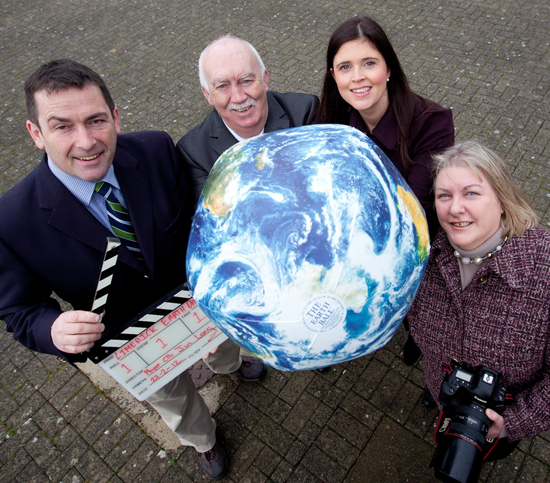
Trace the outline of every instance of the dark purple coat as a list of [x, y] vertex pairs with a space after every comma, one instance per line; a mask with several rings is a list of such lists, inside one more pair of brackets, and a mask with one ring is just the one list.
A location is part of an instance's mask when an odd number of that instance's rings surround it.
[[388, 157], [403, 176], [422, 205], [427, 216], [431, 236], [435, 235], [439, 224], [433, 206], [432, 182], [430, 177], [431, 155], [438, 153], [454, 144], [454, 127], [451, 109], [446, 109], [431, 101], [427, 100], [425, 106], [420, 98], [417, 98], [415, 109], [414, 120], [411, 126], [409, 138], [409, 157], [416, 163], [408, 170], [404, 169], [403, 162], [397, 148], [398, 132], [397, 119], [393, 110], [390, 106], [370, 135], [362, 118], [356, 110], [351, 110], [350, 125], [367, 134]]
[[444, 375], [442, 364], [449, 364], [452, 358], [475, 366], [484, 365], [500, 372], [506, 389], [515, 395], [515, 402], [503, 414], [509, 439], [516, 440], [527, 438], [550, 429], [550, 232], [538, 225], [521, 236], [510, 239], [499, 254], [481, 268], [463, 291], [461, 285], [458, 261], [444, 231], [440, 230], [433, 243], [428, 266], [417, 296], [407, 315], [412, 336], [424, 354], [424, 372], [428, 387], [437, 400]]

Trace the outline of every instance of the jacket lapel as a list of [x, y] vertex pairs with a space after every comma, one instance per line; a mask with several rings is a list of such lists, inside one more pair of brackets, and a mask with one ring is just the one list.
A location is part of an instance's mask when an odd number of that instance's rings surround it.
[[268, 106], [268, 116], [264, 130], [264, 132], [272, 132], [280, 130], [290, 128], [290, 121], [287, 115], [276, 99], [272, 97], [269, 91], [267, 92]]
[[38, 168], [38, 175], [36, 179], [37, 197], [40, 208], [51, 211], [48, 223], [63, 233], [87, 245], [100, 251], [104, 251], [106, 246], [106, 238], [113, 235], [91, 214], [53, 174], [47, 165], [46, 157], [44, 156]]
[[237, 143], [237, 141], [233, 135], [229, 131], [221, 119], [218, 114], [219, 121], [214, 129], [213, 128], [210, 136], [212, 140], [211, 143], [212, 149], [216, 152], [217, 156], [216, 159], [227, 149]]

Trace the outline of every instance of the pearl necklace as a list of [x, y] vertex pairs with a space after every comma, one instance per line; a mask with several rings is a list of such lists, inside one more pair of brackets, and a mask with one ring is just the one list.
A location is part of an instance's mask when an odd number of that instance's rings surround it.
[[476, 257], [472, 259], [470, 257], [461, 255], [457, 250], [454, 250], [454, 256], [460, 259], [463, 264], [467, 265], [473, 263], [479, 265], [485, 260], [492, 257], [501, 250], [507, 241], [509, 237], [505, 237], [500, 245], [497, 246], [493, 251], [488, 253], [482, 257]]

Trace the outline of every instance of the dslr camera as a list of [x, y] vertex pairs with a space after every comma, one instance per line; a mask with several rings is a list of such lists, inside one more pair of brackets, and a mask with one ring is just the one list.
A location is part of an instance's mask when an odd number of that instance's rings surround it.
[[480, 475], [486, 438], [491, 421], [485, 414], [485, 409], [489, 408], [501, 413], [512, 400], [511, 396], [500, 383], [501, 374], [484, 366], [471, 367], [453, 360], [451, 365], [443, 366], [447, 373], [441, 387], [439, 397], [443, 410], [436, 429], [435, 438], [438, 445], [430, 465], [434, 470], [436, 478], [445, 483], [476, 483]]

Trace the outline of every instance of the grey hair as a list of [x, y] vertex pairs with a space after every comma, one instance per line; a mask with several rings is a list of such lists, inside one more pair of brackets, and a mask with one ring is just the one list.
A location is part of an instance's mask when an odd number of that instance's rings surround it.
[[476, 141], [468, 141], [454, 145], [437, 155], [432, 156], [433, 162], [431, 169], [434, 186], [439, 174], [448, 167], [468, 167], [479, 176], [480, 171], [484, 175], [494, 190], [501, 204], [503, 211], [501, 223], [504, 229], [503, 237], [522, 236], [526, 230], [536, 226], [539, 218], [526, 196], [517, 185], [511, 176], [505, 163], [495, 152]]
[[240, 38], [230, 34], [218, 38], [209, 43], [201, 53], [198, 63], [199, 78], [201, 86], [208, 92], [210, 91], [206, 77], [204, 73], [203, 64], [204, 57], [209, 48], [213, 46], [217, 42], [230, 39], [239, 41], [246, 45], [252, 52], [255, 56], [257, 60], [260, 72], [261, 79], [262, 85], [264, 82], [264, 72], [266, 71], [265, 66], [259, 54], [252, 44]]

